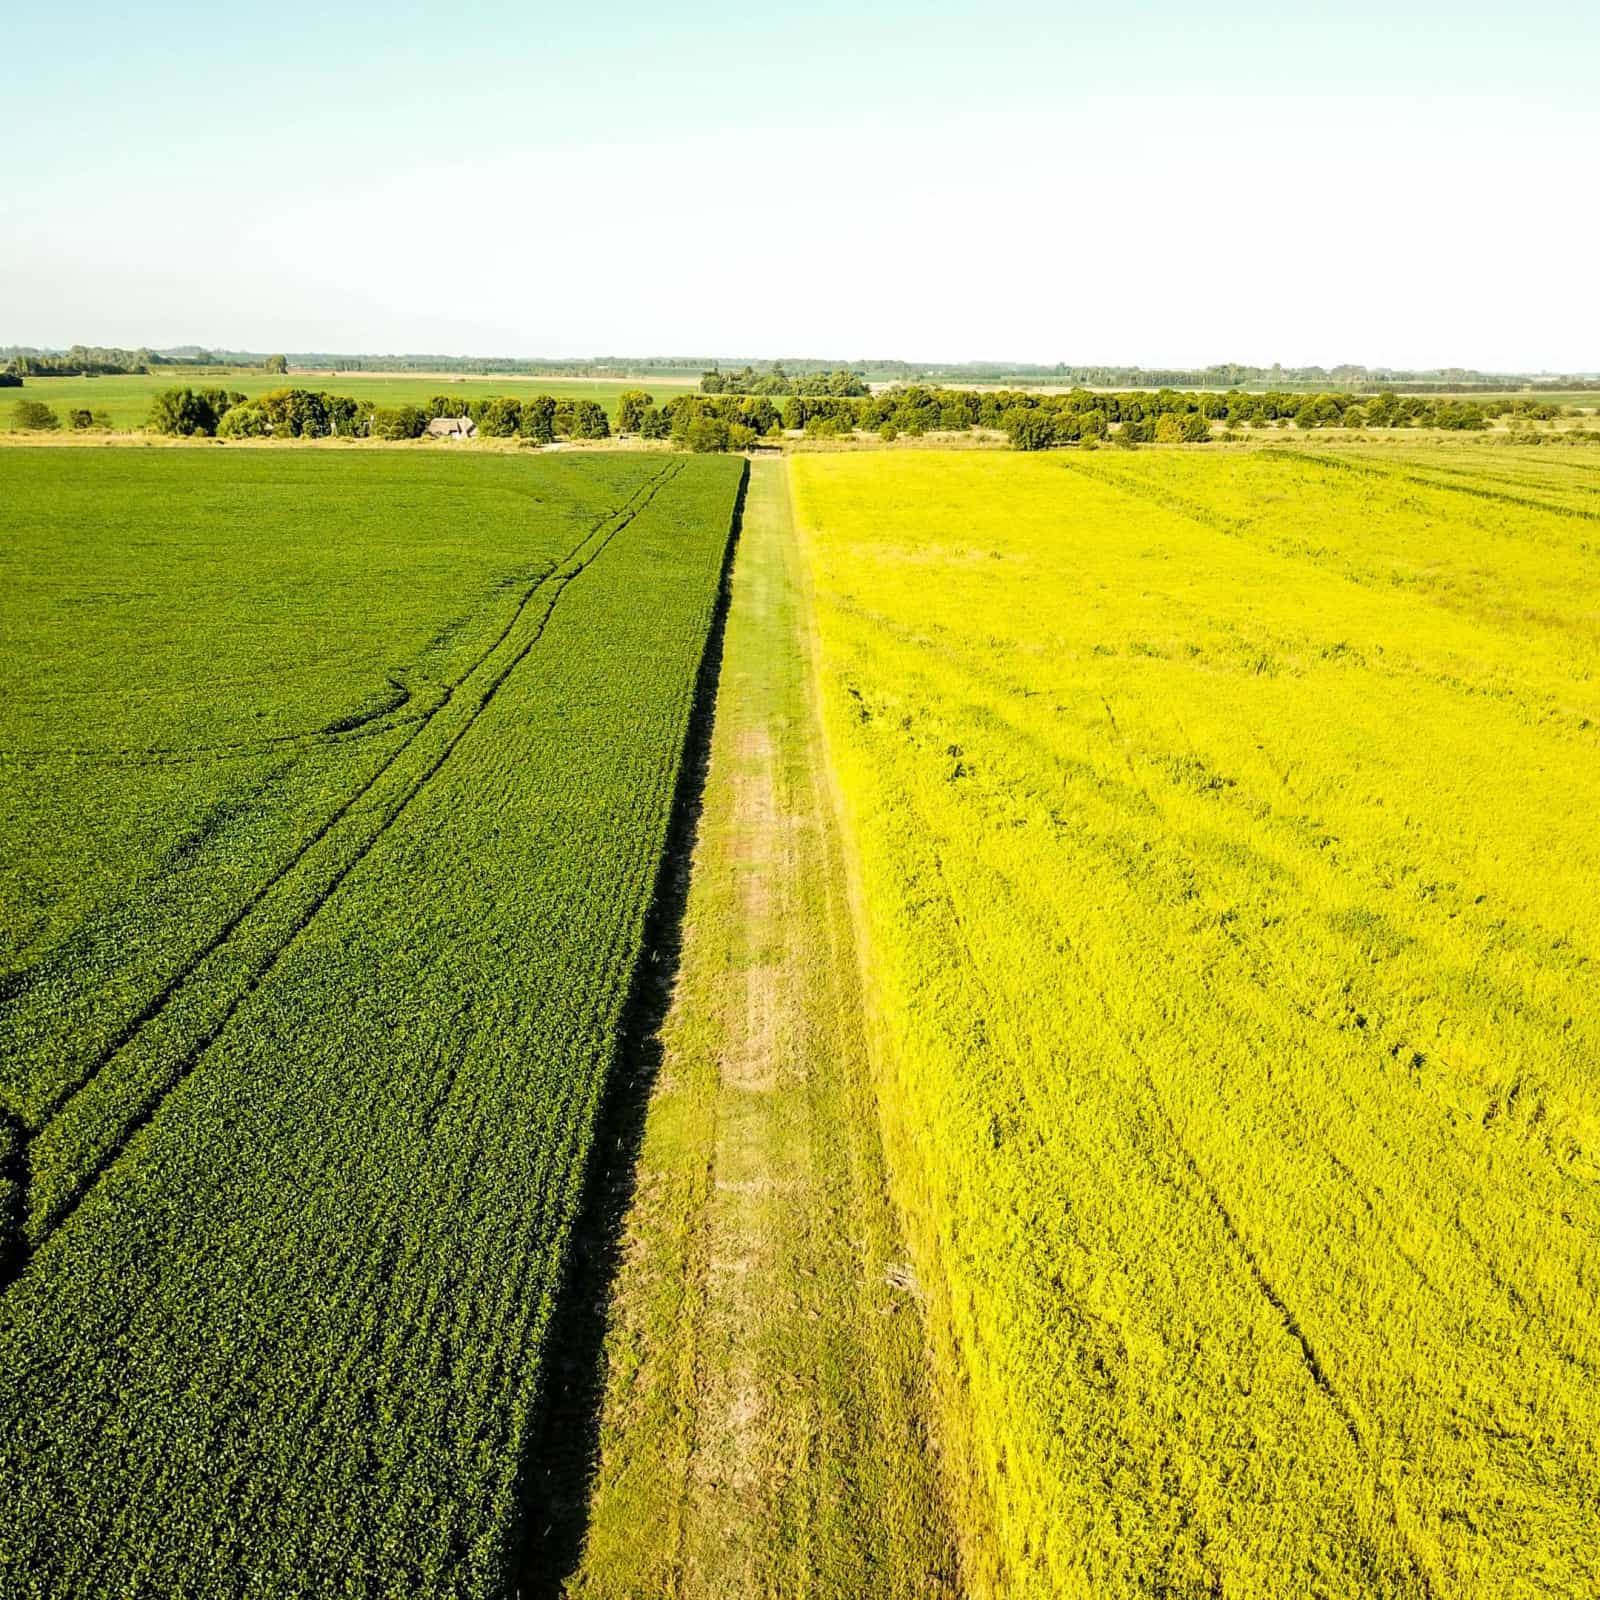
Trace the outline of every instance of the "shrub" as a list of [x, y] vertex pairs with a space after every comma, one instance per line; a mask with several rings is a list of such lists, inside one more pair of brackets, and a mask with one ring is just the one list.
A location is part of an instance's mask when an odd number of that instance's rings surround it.
[[210, 435], [217, 433], [219, 423], [227, 413], [245, 402], [244, 394], [216, 389], [196, 390], [176, 387], [158, 393], [153, 400], [147, 426], [154, 432], [177, 436]]
[[1183, 420], [1178, 414], [1168, 412], [1163, 414], [1155, 420], [1154, 439], [1157, 443], [1170, 444], [1183, 442], [1184, 436]]
[[426, 426], [426, 420], [421, 410], [411, 404], [392, 407], [374, 409], [371, 420], [371, 436], [390, 440], [419, 438]]
[[521, 404], [515, 397], [496, 397], [480, 403], [473, 410], [473, 418], [483, 436], [506, 438], [516, 436], [519, 430], [521, 417]]
[[22, 431], [54, 431], [60, 428], [60, 418], [50, 407], [40, 402], [20, 398], [13, 406], [14, 427]]
[[519, 436], [537, 443], [545, 444], [554, 441], [556, 402], [549, 395], [539, 395], [526, 400], [521, 405], [517, 428]]
[[616, 420], [616, 431], [620, 434], [637, 434], [642, 432], [643, 419], [647, 411], [654, 407], [653, 396], [641, 389], [624, 390], [618, 397]]
[[685, 447], [696, 453], [713, 453], [727, 450], [729, 446], [729, 425], [719, 417], [708, 413], [693, 417], [682, 434]]
[[892, 421], [885, 421], [879, 429], [879, 437], [886, 442], [893, 442], [899, 437], [899, 430]]
[[218, 425], [216, 432], [218, 438], [251, 438], [268, 436], [272, 431], [261, 408], [254, 404], [230, 409]]
[[609, 422], [603, 409], [598, 403], [590, 400], [579, 400], [573, 404], [571, 434], [576, 439], [602, 439], [610, 436]]
[[69, 411], [68, 416], [69, 426], [76, 431], [85, 431], [91, 428], [94, 422], [93, 415], [90, 410], [82, 408], [74, 408]]
[[1047, 449], [1056, 442], [1054, 420], [1049, 413], [1041, 409], [1017, 407], [1005, 413], [1002, 422], [1008, 438], [1014, 449], [1030, 451]]

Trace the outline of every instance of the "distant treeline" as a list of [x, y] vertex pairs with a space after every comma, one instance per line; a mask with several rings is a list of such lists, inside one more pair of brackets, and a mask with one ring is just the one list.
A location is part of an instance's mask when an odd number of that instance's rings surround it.
[[1510, 389], [1600, 391], [1600, 377], [1541, 374], [1496, 374], [1470, 369], [1407, 370], [1344, 364], [1332, 368], [1265, 366], [1225, 363], [1194, 369], [1145, 369], [1137, 366], [997, 364], [991, 363], [925, 364], [885, 361], [858, 364], [870, 377], [959, 388], [974, 383], [1046, 384], [1129, 389], [1228, 389], [1250, 385], [1372, 394], [1381, 390], [1418, 393], [1503, 392]]
[[779, 362], [760, 373], [748, 364], [738, 371], [724, 371], [715, 367], [701, 374], [700, 391], [708, 395], [761, 395], [770, 396], [803, 395], [851, 397], [868, 395], [870, 389], [860, 373], [843, 368], [811, 373], [790, 374]]
[[149, 349], [131, 350], [116, 348], [75, 345], [65, 352], [45, 352], [8, 347], [0, 353], [6, 357], [5, 374], [16, 378], [79, 377], [147, 374], [153, 367], [169, 363]]
[[1016, 448], [1033, 450], [1103, 440], [1119, 444], [1206, 442], [1219, 424], [1228, 430], [1271, 427], [1482, 430], [1502, 415], [1531, 423], [1555, 419], [1563, 409], [1553, 402], [1529, 398], [1443, 401], [1388, 392], [1364, 399], [1348, 393], [1143, 391], [1102, 393], [1081, 389], [1062, 394], [1009, 390], [961, 390], [908, 385], [865, 396], [793, 394], [779, 400], [763, 394], [676, 394], [660, 406], [641, 388], [622, 392], [613, 420], [596, 401], [566, 398], [440, 395], [421, 405], [377, 406], [371, 401], [297, 388], [281, 388], [253, 398], [225, 389], [173, 388], [155, 397], [148, 426], [159, 433], [230, 438], [343, 436], [406, 439], [420, 437], [434, 418], [470, 417], [481, 435], [546, 443], [561, 439], [602, 439], [615, 432], [702, 450], [738, 449], [789, 430], [825, 437], [872, 430], [885, 439], [978, 429], [1002, 430]]

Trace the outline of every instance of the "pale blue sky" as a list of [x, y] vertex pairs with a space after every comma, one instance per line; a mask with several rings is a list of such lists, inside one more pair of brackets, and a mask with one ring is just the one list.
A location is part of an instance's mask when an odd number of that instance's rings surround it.
[[92, 1], [13, 14], [6, 23], [8, 137], [0, 147], [0, 342], [199, 343], [264, 348], [543, 354], [712, 353], [1190, 363], [1220, 360], [1599, 369], [1600, 4], [1310, 5], [1136, 3], [1036, 5], [617, 5], [603, 11], [502, 4], [282, 0], [257, 9], [157, 0], [140, 8]]

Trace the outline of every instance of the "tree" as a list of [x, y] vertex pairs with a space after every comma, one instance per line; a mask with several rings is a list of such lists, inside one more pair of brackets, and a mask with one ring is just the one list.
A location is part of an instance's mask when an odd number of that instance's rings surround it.
[[374, 409], [371, 419], [371, 436], [389, 440], [411, 439], [419, 437], [425, 429], [426, 419], [420, 409], [410, 404], [395, 407]]
[[602, 439], [610, 436], [609, 422], [603, 409], [597, 402], [590, 400], [577, 400], [572, 407], [571, 436], [578, 439]]
[[683, 435], [683, 442], [688, 449], [696, 453], [713, 453], [727, 450], [729, 443], [729, 424], [713, 414], [707, 413], [695, 417], [688, 423]]
[[263, 371], [270, 374], [281, 375], [286, 375], [288, 371], [288, 364], [286, 358], [283, 354], [274, 354], [268, 356], [263, 363]]
[[523, 401], [520, 410], [517, 433], [522, 437], [544, 445], [555, 439], [554, 421], [556, 408], [556, 401], [549, 395], [538, 395]]
[[[185, 387], [168, 389], [157, 394], [153, 400], [147, 425], [153, 432], [183, 436], [216, 434], [221, 419], [233, 408], [244, 402], [243, 394], [216, 389], [196, 390]], [[274, 391], [275, 395], [300, 394], [304, 391]]]
[[1209, 442], [1211, 436], [1210, 425], [1205, 415], [1199, 412], [1191, 412], [1182, 417], [1180, 425], [1182, 442], [1197, 443]]
[[654, 405], [653, 396], [643, 390], [631, 389], [622, 392], [618, 397], [616, 420], [616, 431], [620, 434], [639, 434], [642, 430], [642, 423], [645, 412]]
[[60, 419], [50, 407], [40, 402], [27, 399], [20, 399], [15, 402], [13, 413], [15, 427], [21, 431], [54, 431], [60, 428]]
[[661, 440], [670, 437], [671, 426], [669, 419], [654, 405], [645, 410], [640, 421], [639, 431], [642, 437], [648, 440]]
[[1005, 413], [1001, 422], [1014, 449], [1027, 451], [1045, 450], [1055, 443], [1055, 428], [1053, 419], [1049, 413], [1041, 408], [1015, 407]]
[[496, 397], [479, 406], [474, 418], [483, 434], [488, 437], [511, 437], [517, 434], [521, 418], [521, 404], [515, 397]]

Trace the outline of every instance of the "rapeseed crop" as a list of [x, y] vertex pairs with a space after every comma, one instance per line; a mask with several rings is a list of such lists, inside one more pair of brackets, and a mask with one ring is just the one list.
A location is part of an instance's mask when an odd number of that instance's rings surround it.
[[7, 934], [0, 1165], [7, 1240], [0, 1291], [0, 1593], [21, 1595], [478, 1594], [511, 1588], [529, 1422], [597, 1116], [657, 874], [741, 479], [741, 463], [650, 458], [501, 462], [6, 452], [0, 463], [7, 531], [5, 761]]
[[853, 835], [884, 1040], [879, 1088], [893, 1171], [942, 1365], [949, 1455], [964, 1487], [973, 1588], [1026, 1596], [1575, 1596], [1600, 1592], [1600, 835], [1600, 568], [1595, 469], [1506, 450], [1296, 451], [1017, 456], [910, 453], [795, 458], [796, 507], [815, 583], [827, 728]]

